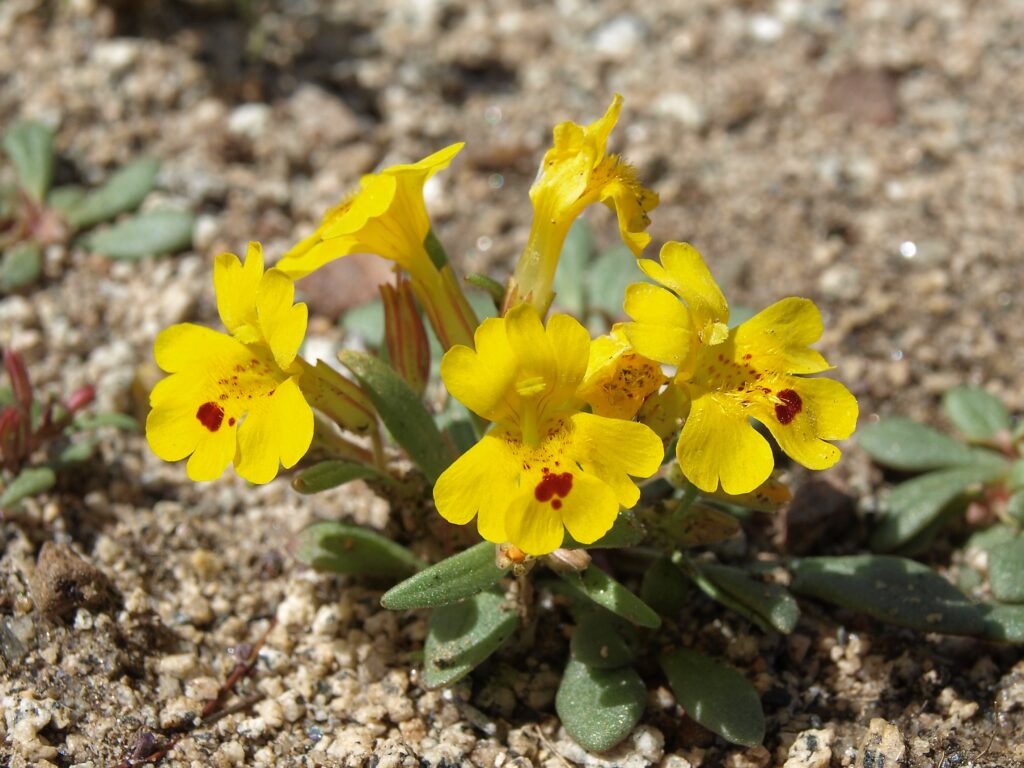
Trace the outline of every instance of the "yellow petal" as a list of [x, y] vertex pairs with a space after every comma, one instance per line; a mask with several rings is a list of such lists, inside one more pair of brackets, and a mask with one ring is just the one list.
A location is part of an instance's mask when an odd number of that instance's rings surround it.
[[[562, 523], [575, 540], [583, 544], [591, 544], [608, 532], [614, 523], [619, 511], [619, 503], [611, 487], [597, 478], [585, 473], [580, 473], [575, 476], [572, 490], [564, 499], [560, 510]], [[553, 549], [561, 545], [560, 541]], [[524, 551], [530, 551], [520, 545]]]
[[550, 553], [562, 545], [565, 530], [560, 511], [553, 509], [551, 504], [539, 502], [529, 494], [519, 494], [509, 505], [506, 518], [506, 529], [509, 542], [530, 555], [538, 556]]
[[571, 417], [573, 428], [571, 435], [572, 442], [571, 455], [586, 471], [608, 484], [616, 495], [618, 503], [627, 508], [634, 506], [639, 498], [639, 488], [629, 477], [648, 478], [658, 470], [664, 457], [664, 449], [661, 439], [647, 426], [636, 422], [607, 418], [591, 414], [579, 413]]
[[588, 331], [574, 318], [565, 314], [556, 314], [551, 316], [547, 323], [546, 336], [551, 349], [557, 352], [557, 370], [556, 385], [565, 391], [564, 397], [570, 397], [582, 380], [587, 370], [591, 340]]
[[247, 325], [254, 325], [256, 321], [256, 300], [257, 290], [264, 271], [264, 260], [261, 245], [257, 242], [249, 242], [244, 266], [235, 254], [223, 253], [216, 257], [214, 267], [214, 283], [219, 315], [225, 327], [232, 333]]
[[174, 462], [183, 459], [194, 451], [206, 430], [196, 418], [197, 405], [205, 401], [201, 393], [201, 380], [182, 374], [176, 374], [159, 381], [151, 392], [152, 407], [147, 416], [146, 427], [146, 437], [151, 450], [164, 461]]
[[453, 524], [465, 525], [478, 515], [478, 530], [484, 539], [498, 544], [507, 541], [505, 526], [505, 511], [509, 499], [519, 492], [514, 480], [517, 468], [503, 439], [492, 433], [486, 435], [442, 473], [434, 487], [434, 501], [440, 515]]
[[591, 344], [586, 376], [577, 393], [579, 397], [590, 405], [594, 414], [621, 419], [633, 419], [647, 398], [655, 393], [666, 380], [658, 364], [636, 352], [625, 337], [621, 324], [612, 327], [612, 335], [595, 339]]
[[625, 302], [625, 311], [635, 322], [622, 323], [622, 329], [637, 352], [647, 358], [671, 365], [682, 365], [696, 353], [697, 338], [688, 310], [677, 298], [664, 288], [644, 283], [629, 285], [626, 291]]
[[283, 370], [290, 367], [305, 336], [309, 311], [304, 303], [293, 305], [294, 295], [294, 282], [276, 268], [266, 273], [260, 283], [257, 298], [257, 312], [263, 339], [270, 348], [277, 364]]
[[397, 179], [387, 174], [371, 174], [363, 177], [357, 194], [350, 199], [347, 207], [344, 211], [336, 212], [330, 220], [324, 219], [321, 235], [324, 240], [347, 236], [355, 237], [366, 225], [368, 221], [385, 215], [392, 204], [398, 187]]
[[531, 305], [521, 305], [512, 309], [504, 318], [505, 328], [509, 344], [519, 363], [520, 373], [516, 382], [516, 392], [523, 397], [532, 397], [544, 394], [557, 382], [558, 370], [554, 352], [538, 313]]
[[720, 481], [724, 492], [734, 495], [750, 492], [763, 483], [771, 473], [774, 462], [770, 445], [750, 424], [745, 411], [725, 401], [723, 396], [707, 394], [693, 399], [690, 411], [677, 444], [677, 458], [684, 474], [690, 482], [702, 490], [710, 492], [717, 490]]
[[340, 237], [325, 241], [321, 240], [319, 233], [315, 233], [292, 249], [276, 263], [275, 268], [284, 273], [291, 279], [297, 280], [305, 277], [329, 262], [355, 252], [359, 244], [357, 240], [351, 237]]
[[821, 315], [814, 303], [808, 299], [790, 297], [773, 304], [736, 328], [734, 332], [737, 351], [752, 353], [762, 366], [784, 373], [795, 374], [815, 373], [827, 370], [831, 367], [819, 353], [808, 346], [820, 339], [823, 328]]
[[305, 453], [311, 443], [314, 429], [314, 420], [312, 410], [302, 395], [296, 378], [290, 378], [278, 385], [271, 395], [260, 400], [247, 414], [238, 431], [238, 454], [235, 460], [235, 468], [239, 475], [251, 482], [259, 484], [268, 482], [276, 476], [282, 462], [286, 468], [294, 465]]
[[448, 392], [474, 412], [491, 421], [499, 421], [508, 416], [509, 410], [506, 400], [508, 394], [513, 388], [518, 366], [508, 341], [503, 320], [499, 318], [491, 318], [484, 321], [476, 330], [474, 336], [475, 350], [460, 345], [452, 348], [443, 356], [441, 364], [441, 375]]
[[[662, 263], [644, 259], [640, 263], [641, 269], [652, 279], [670, 289], [686, 302], [693, 322], [699, 333], [710, 326], [728, 323], [729, 309], [725, 298], [698, 251], [688, 244], [679, 242], [668, 242], [662, 248], [659, 255]], [[711, 343], [711, 339], [701, 336], [704, 343]]]
[[168, 327], [159, 333], [154, 344], [154, 355], [157, 365], [164, 371], [172, 373], [203, 364], [212, 359], [234, 360], [245, 358], [248, 354], [245, 345], [228, 335], [200, 326], [189, 323], [183, 323]]
[[216, 480], [221, 476], [236, 454], [236, 429], [226, 427], [215, 432], [209, 432], [202, 437], [188, 461], [186, 467], [188, 477], [195, 482], [202, 482]]

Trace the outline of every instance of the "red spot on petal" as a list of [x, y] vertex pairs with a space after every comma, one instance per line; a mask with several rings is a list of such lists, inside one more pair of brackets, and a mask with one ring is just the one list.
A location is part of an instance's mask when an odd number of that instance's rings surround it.
[[556, 510], [560, 509], [562, 506], [562, 501], [556, 498], [557, 499], [552, 500], [552, 507]]
[[224, 415], [224, 411], [222, 407], [213, 402], [206, 402], [201, 405], [196, 414], [197, 419], [211, 432], [216, 432], [221, 426]]
[[236, 424], [236, 420], [234, 417], [230, 417], [228, 421], [229, 425], [229, 426], [233, 426]]
[[791, 389], [784, 389], [778, 392], [778, 397], [782, 402], [775, 406], [776, 417], [781, 424], [786, 425], [792, 422], [796, 416], [802, 411], [802, 400], [799, 394]]
[[749, 360], [752, 359], [752, 354], [748, 353], [748, 354], [743, 355], [743, 359], [745, 360]]
[[[568, 472], [556, 474], [545, 471], [541, 480], [535, 488], [535, 497], [538, 501], [545, 502], [550, 501], [556, 496], [564, 498], [569, 494], [572, 488], [573, 480], [572, 474]], [[561, 502], [559, 502], [559, 506], [555, 507], [556, 509], [560, 508]]]

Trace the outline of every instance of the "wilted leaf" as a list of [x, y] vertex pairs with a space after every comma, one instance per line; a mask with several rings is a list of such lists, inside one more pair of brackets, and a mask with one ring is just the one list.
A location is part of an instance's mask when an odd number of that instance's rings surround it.
[[503, 592], [494, 588], [457, 603], [441, 606], [432, 612], [429, 620], [424, 650], [423, 683], [430, 690], [450, 685], [462, 678], [502, 646], [513, 633], [518, 624], [518, 612], [506, 600]]
[[692, 650], [681, 648], [661, 655], [659, 662], [668, 679], [676, 699], [690, 717], [709, 730], [734, 743], [752, 747], [762, 743], [764, 737], [765, 721], [760, 699], [755, 689], [739, 672]]
[[667, 510], [661, 519], [660, 530], [670, 538], [678, 547], [687, 548], [715, 544], [730, 538], [740, 531], [740, 523], [733, 515], [705, 504], [695, 503], [680, 512]]
[[54, 141], [53, 132], [47, 127], [35, 121], [21, 121], [10, 126], [3, 136], [3, 148], [13, 164], [20, 183], [24, 190], [37, 201], [44, 201], [51, 182], [54, 164]]
[[296, 559], [319, 570], [344, 574], [389, 577], [402, 577], [424, 568], [426, 563], [406, 549], [375, 531], [352, 524], [333, 521], [322, 521], [308, 526], [299, 533]]
[[0, 509], [6, 509], [13, 508], [18, 502], [47, 490], [56, 484], [56, 476], [52, 468], [46, 467], [24, 469], [5, 487], [0, 495]]
[[797, 593], [821, 599], [836, 605], [869, 615], [886, 622], [922, 631], [966, 635], [978, 634], [984, 629], [980, 608], [938, 574], [926, 566], [909, 559], [891, 556], [853, 555], [852, 556], [807, 558], [796, 562], [793, 567], [794, 578], [790, 588]]
[[579, 217], [572, 225], [565, 239], [552, 286], [556, 292], [555, 303], [561, 310], [578, 317], [582, 317], [587, 306], [586, 295], [586, 271], [594, 253], [594, 245], [592, 231], [585, 217]]
[[358, 479], [375, 479], [390, 483], [392, 478], [371, 467], [356, 462], [341, 460], [329, 460], [318, 463], [299, 472], [292, 480], [292, 487], [301, 494], [311, 494], [337, 487]]
[[439, 606], [453, 603], [481, 592], [491, 587], [506, 574], [507, 569], [497, 567], [495, 544], [485, 541], [435, 564], [400, 583], [385, 593], [381, 600], [382, 606], [392, 610], [401, 610]]
[[111, 258], [121, 260], [137, 260], [145, 257], [177, 252], [191, 247], [195, 218], [190, 212], [169, 210], [155, 210], [133, 216], [112, 226], [90, 233], [84, 240], [85, 245], [91, 250]]
[[573, 657], [569, 659], [556, 696], [556, 710], [566, 730], [581, 746], [590, 751], [602, 752], [612, 748], [630, 734], [642, 715], [646, 704], [646, 687], [636, 671], [629, 666], [615, 669], [602, 669], [591, 667]]
[[983, 441], [992, 439], [998, 432], [1009, 429], [1011, 425], [1009, 412], [1000, 400], [983, 389], [964, 386], [948, 390], [943, 396], [943, 407], [954, 427], [970, 440]]
[[730, 495], [720, 489], [713, 492], [701, 492], [702, 496], [729, 504], [761, 512], [776, 512], [779, 507], [792, 499], [792, 494], [785, 484], [773, 478], [769, 478], [763, 484], [753, 491], [745, 494], [737, 495]]
[[1024, 538], [1019, 536], [994, 547], [989, 551], [988, 566], [989, 582], [994, 596], [1001, 602], [1018, 603], [1024, 602]]
[[702, 578], [697, 584], [707, 591], [706, 587], [710, 585], [709, 595], [744, 615], [766, 631], [773, 628], [779, 632], [789, 635], [795, 628], [800, 616], [799, 606], [791, 594], [782, 586], [757, 580], [738, 568], [710, 563], [702, 563], [697, 566]]
[[66, 216], [70, 224], [79, 229], [87, 228], [104, 221], [112, 219], [120, 214], [136, 209], [154, 187], [160, 166], [159, 160], [152, 158], [142, 158], [125, 166], [113, 174], [105, 183], [95, 190], [86, 194], [79, 202], [66, 211]]
[[885, 418], [874, 424], [865, 425], [858, 430], [857, 441], [861, 448], [879, 463], [898, 470], [911, 471], [922, 471], [962, 465], [993, 463], [999, 459], [998, 455], [974, 450], [943, 433], [918, 422], [901, 417]]
[[599, 605], [637, 625], [653, 629], [660, 627], [661, 621], [657, 613], [632, 592], [598, 567], [591, 565], [582, 573], [558, 571], [558, 575], [569, 584], [588, 598]]
[[3, 252], [0, 262], [0, 292], [10, 292], [22, 289], [38, 281], [42, 274], [43, 260], [42, 251], [39, 245], [33, 241], [25, 241], [10, 248]]

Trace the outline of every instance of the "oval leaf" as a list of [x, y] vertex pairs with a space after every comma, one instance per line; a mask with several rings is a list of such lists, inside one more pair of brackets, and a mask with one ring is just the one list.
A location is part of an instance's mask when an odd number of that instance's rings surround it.
[[614, 669], [600, 669], [588, 666], [575, 658], [569, 659], [556, 696], [556, 710], [567, 732], [586, 750], [602, 752], [612, 748], [630, 734], [642, 715], [646, 704], [646, 687], [636, 671], [630, 667]]
[[626, 666], [635, 659], [635, 652], [621, 630], [631, 627], [612, 618], [605, 612], [591, 611], [580, 618], [571, 640], [571, 653], [575, 659], [594, 669], [611, 669]]
[[598, 567], [591, 565], [581, 573], [559, 571], [558, 575], [577, 590], [597, 604], [639, 626], [655, 629], [660, 626], [661, 620], [657, 613], [632, 592]]
[[760, 699], [755, 689], [739, 672], [692, 650], [681, 648], [661, 655], [659, 662], [679, 703], [689, 716], [706, 728], [733, 743], [751, 747], [761, 744], [765, 730], [765, 721]]
[[1024, 603], [1024, 538], [1019, 536], [994, 547], [989, 551], [988, 568], [989, 580], [993, 594], [999, 601], [1011, 603]]
[[1000, 431], [1009, 430], [1011, 425], [1009, 412], [1000, 400], [986, 391], [975, 387], [963, 386], [948, 390], [943, 397], [943, 408], [956, 429], [969, 439], [979, 441], [991, 440]]
[[27, 241], [14, 246], [4, 252], [0, 261], [0, 292], [10, 292], [22, 289], [38, 281], [42, 274], [43, 266], [42, 250], [38, 244], [32, 241]]
[[907, 418], [893, 417], [860, 428], [857, 434], [857, 441], [861, 448], [879, 464], [903, 471], [921, 471], [976, 463], [977, 457], [970, 448], [945, 434], [925, 425]]
[[683, 609], [692, 590], [692, 583], [676, 565], [667, 557], [660, 557], [652, 563], [643, 576], [641, 588], [641, 599], [662, 615], [671, 617], [676, 615]]
[[938, 574], [916, 561], [893, 556], [853, 555], [854, 556], [808, 558], [798, 561], [793, 568], [792, 591], [872, 616], [883, 621], [921, 631], [966, 635], [979, 634], [984, 627], [980, 608]]
[[933, 472], [907, 481], [893, 489], [885, 504], [887, 511], [872, 535], [871, 544], [873, 549], [884, 552], [891, 551], [905, 545], [924, 531], [947, 510], [963, 504], [972, 488], [993, 480], [1005, 473], [1005, 466], [978, 465], [956, 467]]
[[441, 561], [405, 580], [385, 593], [381, 600], [382, 606], [392, 610], [401, 610], [439, 606], [453, 603], [488, 589], [506, 574], [508, 570], [497, 567], [495, 559], [495, 544], [488, 542], [482, 542], [465, 551]]
[[102, 186], [87, 194], [79, 201], [67, 210], [66, 216], [70, 224], [79, 229], [87, 228], [104, 221], [112, 219], [120, 214], [136, 209], [154, 187], [161, 162], [154, 158], [142, 158], [127, 165], [113, 174]]
[[984, 615], [985, 627], [984, 634], [985, 638], [1015, 643], [1024, 643], [1024, 605], [1003, 605], [992, 603], [984, 603], [979, 606]]
[[370, 398], [392, 436], [406, 451], [411, 459], [423, 472], [431, 483], [435, 482], [453, 459], [432, 417], [416, 394], [397, 373], [381, 360], [365, 353], [344, 350], [338, 353], [339, 360], [351, 371]]
[[423, 683], [429, 689], [444, 687], [456, 682], [485, 660], [508, 640], [518, 625], [519, 616], [515, 608], [506, 601], [503, 591], [493, 588], [460, 602], [440, 607], [433, 611], [429, 619], [424, 651], [424, 664]]
[[732, 603], [729, 607], [740, 606], [739, 612], [752, 620], [767, 631], [771, 628], [788, 635], [795, 629], [800, 615], [799, 606], [791, 594], [782, 586], [757, 580], [738, 568], [710, 563], [698, 565], [700, 573], [715, 589], [716, 594], [710, 594], [715, 599], [720, 599], [719, 595], [731, 598], [726, 604]]
[[43, 492], [54, 486], [56, 482], [55, 472], [50, 467], [26, 468], [8, 484], [0, 495], [0, 509], [9, 509], [22, 500]]
[[22, 121], [13, 124], [5, 133], [3, 139], [3, 148], [13, 164], [21, 186], [35, 201], [43, 201], [51, 183], [54, 164], [54, 141], [53, 132], [46, 126], [35, 121]]
[[322, 521], [308, 526], [299, 533], [296, 559], [318, 570], [350, 575], [359, 575], [389, 577], [402, 577], [424, 568], [426, 563], [405, 548], [376, 532], [356, 525], [334, 521]]
[[340, 486], [357, 479], [378, 479], [390, 482], [390, 477], [384, 475], [373, 468], [359, 463], [341, 460], [331, 460], [318, 463], [298, 473], [292, 480], [292, 487], [301, 494], [311, 494]]
[[110, 227], [91, 233], [85, 240], [86, 246], [91, 250], [111, 258], [121, 260], [137, 260], [145, 257], [177, 252], [191, 247], [194, 218], [192, 214], [184, 211], [162, 210], [138, 214]]

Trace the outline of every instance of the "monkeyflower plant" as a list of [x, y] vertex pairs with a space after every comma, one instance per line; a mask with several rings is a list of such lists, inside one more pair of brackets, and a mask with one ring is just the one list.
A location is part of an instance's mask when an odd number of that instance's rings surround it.
[[[684, 641], [682, 628], [701, 592], [766, 631], [791, 632], [799, 617], [798, 605], [778, 574], [725, 562], [747, 516], [773, 512], [790, 494], [774, 474], [773, 442], [794, 461], [816, 471], [834, 465], [857, 420], [857, 402], [843, 384], [817, 375], [831, 368], [813, 345], [822, 335], [822, 316], [808, 298], [786, 298], [738, 325], [731, 325], [728, 303], [699, 252], [685, 242], [668, 242], [657, 259], [641, 258], [657, 196], [607, 144], [623, 105], [617, 95], [605, 115], [590, 125], [559, 123], [530, 194], [535, 214], [528, 241], [506, 286], [479, 275], [460, 282], [430, 224], [422, 185], [452, 162], [463, 145], [454, 144], [414, 163], [373, 172], [307, 236], [267, 269], [259, 246], [251, 243], [244, 261], [229, 253], [216, 257], [213, 275], [223, 332], [186, 323], [165, 329], [155, 341], [156, 362], [169, 374], [153, 391], [146, 435], [155, 454], [168, 461], [188, 460], [186, 471], [194, 481], [213, 481], [229, 467], [251, 483], [269, 483], [284, 467], [299, 493], [317, 493], [360, 478], [391, 501], [395, 513], [386, 533], [329, 519], [302, 531], [298, 557], [317, 568], [391, 581], [381, 601], [389, 610], [430, 609], [421, 681], [428, 688], [448, 687], [496, 654], [525, 654], [539, 634], [570, 620], [575, 628], [555, 706], [568, 732], [589, 750], [605, 751], [624, 739], [640, 719], [648, 695], [635, 662], [652, 654], [669, 686], [686, 714], [729, 741], [750, 746], [763, 741], [765, 721], [757, 691], [738, 671]], [[384, 334], [379, 354], [342, 350], [339, 369], [301, 356], [308, 312], [295, 298], [295, 282], [354, 252], [370, 252], [394, 263], [395, 283], [382, 286]], [[601, 201], [615, 212], [623, 247], [596, 257], [580, 215]], [[431, 334], [439, 342], [441, 398], [431, 378]], [[488, 289], [471, 303], [462, 287], [469, 284]]]

